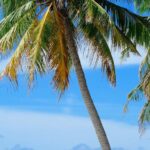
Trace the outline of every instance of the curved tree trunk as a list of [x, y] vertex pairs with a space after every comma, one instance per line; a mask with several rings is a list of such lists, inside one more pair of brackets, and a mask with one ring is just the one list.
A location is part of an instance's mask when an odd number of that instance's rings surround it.
[[88, 88], [87, 85], [85, 77], [80, 61], [77, 51], [77, 50], [74, 39], [73, 35], [72, 28], [71, 24], [68, 18], [69, 17], [64, 17], [65, 34], [67, 41], [68, 46], [70, 55], [73, 62], [73, 64], [75, 68], [76, 73], [80, 87], [81, 92], [84, 100], [84, 102], [87, 108], [93, 124], [99, 141], [103, 150], [110, 150], [110, 146], [105, 132], [101, 121], [96, 109], [96, 107], [95, 107], [92, 99]]

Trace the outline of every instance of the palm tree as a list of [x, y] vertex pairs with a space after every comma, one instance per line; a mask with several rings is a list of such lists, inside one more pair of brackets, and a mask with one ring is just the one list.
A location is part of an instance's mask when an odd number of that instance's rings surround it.
[[79, 83], [82, 95], [95, 129], [98, 138], [103, 150], [110, 150], [110, 146], [101, 121], [94, 104], [87, 85], [85, 77], [78, 54], [76, 39], [83, 37], [90, 44], [90, 51], [94, 54], [90, 57], [96, 57], [95, 62], [101, 61], [101, 65], [112, 85], [115, 85], [116, 79], [114, 63], [108, 43], [108, 39], [112, 39], [112, 45], [117, 48], [122, 48], [122, 56], [128, 56], [130, 52], [137, 54], [139, 54], [136, 48], [136, 44], [138, 43], [148, 47], [149, 43], [148, 37], [150, 37], [149, 32], [147, 17], [142, 17], [135, 14], [126, 9], [116, 5], [106, 0], [58, 0], [60, 1], [52, 0], [12, 0], [14, 1], [6, 0], [0, 0], [3, 9], [4, 17], [0, 24], [0, 43], [1, 53], [4, 55], [8, 53], [16, 45], [18, 45], [16, 49], [13, 53], [10, 61], [4, 70], [1, 74], [1, 77], [6, 76], [12, 81], [18, 84], [17, 79], [18, 71], [22, 64], [26, 64], [29, 80], [29, 86], [31, 86], [35, 76], [38, 72], [41, 76], [51, 69], [54, 73], [53, 80], [54, 85], [61, 95], [69, 85], [69, 78], [70, 68], [74, 66]]
[[[126, 111], [128, 104], [131, 100], [137, 101], [143, 99], [145, 95], [146, 100], [147, 99], [145, 103], [139, 116], [139, 123], [140, 131], [142, 134], [144, 129], [145, 130], [146, 125], [149, 124], [150, 120], [150, 50], [150, 46], [146, 48], [149, 50], [147, 50], [146, 55], [144, 59], [141, 64], [139, 71], [140, 77], [140, 82], [138, 86], [129, 93], [128, 98], [127, 104], [125, 106], [125, 111]], [[148, 0], [140, 1], [142, 0], [135, 0], [135, 2], [136, 6], [139, 11], [139, 12], [143, 13], [145, 12], [149, 12], [150, 8], [150, 1]], [[150, 17], [148, 20], [149, 23], [148, 24], [150, 30]]]
[[150, 49], [147, 53], [147, 54], [144, 59], [140, 67], [140, 82], [138, 86], [129, 93], [128, 98], [127, 104], [125, 106], [125, 110], [127, 109], [128, 103], [132, 100], [137, 101], [143, 99], [144, 97], [145, 96], [147, 100], [146, 101], [143, 108], [142, 109], [142, 110], [139, 117], [139, 122], [140, 132], [143, 133], [143, 131], [144, 131], [147, 124], [149, 124], [150, 120]]

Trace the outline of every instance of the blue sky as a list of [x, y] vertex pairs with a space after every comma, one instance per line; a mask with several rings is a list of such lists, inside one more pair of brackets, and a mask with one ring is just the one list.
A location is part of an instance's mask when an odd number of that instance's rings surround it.
[[[19, 84], [18, 89], [5, 78], [0, 82], [0, 150], [81, 150], [79, 149], [75, 149], [77, 145], [82, 144], [83, 147], [90, 147], [89, 150], [96, 150], [93, 148], [99, 148], [99, 144], [96, 137], [94, 130], [83, 102], [79, 89], [78, 84], [74, 70], [72, 70], [70, 78], [70, 86], [59, 101], [57, 93], [51, 84], [51, 79], [52, 73], [49, 73], [42, 77], [37, 76], [33, 89], [29, 90], [27, 84], [27, 78], [26, 73], [19, 73]], [[100, 115], [109, 138], [111, 144], [113, 148], [128, 150], [149, 150], [150, 131], [148, 129], [141, 138], [138, 132], [138, 115], [144, 103], [144, 99], [137, 103], [133, 102], [129, 105], [129, 109], [127, 113], [123, 113], [123, 107], [126, 102], [127, 94], [139, 83], [138, 72], [139, 65], [145, 53], [142, 47], [139, 47], [142, 57], [133, 56], [123, 62], [120, 61], [120, 52], [113, 52], [113, 56], [115, 60], [117, 79], [117, 86], [114, 88], [110, 85], [104, 74], [102, 73], [100, 68], [93, 69], [88, 63], [85, 56], [80, 51], [80, 56], [87, 80], [88, 85], [95, 104]], [[4, 58], [0, 64], [0, 69], [1, 71], [8, 62], [10, 58]], [[131, 5], [129, 9], [134, 9]], [[81, 48], [86, 48], [85, 45]]]
[[[29, 91], [27, 85], [26, 74], [19, 74], [19, 87], [17, 88], [6, 79], [1, 80], [0, 89], [0, 140], [1, 150], [5, 149], [12, 150], [21, 150], [26, 147], [30, 150], [31, 147], [34, 150], [50, 150], [48, 149], [57, 150], [72, 150], [72, 148], [79, 144], [84, 144], [90, 147], [95, 148], [99, 147], [93, 127], [91, 123], [86, 109], [83, 103], [74, 71], [72, 71], [70, 78], [70, 85], [68, 89], [62, 97], [60, 101], [58, 101], [58, 95], [54, 88], [51, 85], [51, 74], [48, 74], [42, 77], [37, 76], [33, 89]], [[98, 111], [102, 119], [112, 147], [121, 147], [127, 150], [137, 149], [143, 147], [143, 149], [148, 150], [149, 140], [150, 138], [149, 129], [141, 138], [138, 132], [138, 115], [144, 102], [144, 100], [138, 103], [131, 103], [129, 106], [129, 110], [125, 115], [123, 112], [123, 107], [126, 101], [126, 97], [130, 90], [136, 86], [138, 82], [138, 67], [136, 58], [129, 60], [130, 64], [120, 65], [118, 64], [116, 68], [117, 76], [117, 85], [115, 89], [110, 85], [105, 76], [101, 71], [100, 68], [94, 69], [88, 68], [87, 62], [82, 58], [88, 85], [95, 103]]]

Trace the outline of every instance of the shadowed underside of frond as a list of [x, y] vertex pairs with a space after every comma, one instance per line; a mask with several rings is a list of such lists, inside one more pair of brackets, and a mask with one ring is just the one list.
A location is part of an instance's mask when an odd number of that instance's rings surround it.
[[148, 17], [143, 17], [133, 13], [125, 8], [119, 6], [115, 4], [108, 1], [103, 0], [101, 1], [96, 0], [96, 2], [100, 4], [103, 8], [105, 8], [108, 13], [111, 17], [113, 21], [118, 27], [124, 35], [125, 35], [129, 38], [133, 40], [133, 41], [146, 47], [149, 48], [150, 43], [149, 38], [150, 40], [150, 23], [148, 21]]
[[[111, 39], [114, 47], [120, 47], [125, 51], [123, 54], [130, 51], [138, 54], [136, 47], [136, 44], [144, 44], [148, 46], [149, 42], [148, 40], [147, 40], [149, 36], [149, 32], [145, 32], [143, 33], [141, 29], [144, 29], [142, 28], [146, 29], [144, 31], [146, 31], [149, 29], [142, 27], [146, 24], [147, 26], [147, 20], [145, 23], [145, 20], [140, 24], [138, 20], [139, 19], [134, 19], [136, 18], [134, 14], [131, 16], [124, 12], [125, 11], [123, 8], [120, 10], [121, 7], [117, 6], [117, 9], [113, 9], [116, 10], [118, 12], [118, 8], [123, 14], [124, 17], [119, 17], [119, 14], [121, 13], [117, 13], [113, 12], [111, 14], [107, 12], [107, 10], [105, 6], [104, 8], [100, 5], [102, 2], [97, 3], [96, 1], [92, 0], [87, 0], [89, 1], [85, 1], [77, 2], [80, 4], [76, 5], [75, 6], [76, 2], [73, 1], [72, 3], [70, 11], [72, 17], [73, 16], [77, 21], [79, 20], [75, 18], [79, 18], [74, 14], [78, 14], [81, 18], [85, 16], [86, 14], [86, 21], [93, 23], [96, 22], [97, 26], [101, 31], [101, 32], [107, 39]], [[136, 31], [140, 33], [141, 35], [136, 34], [133, 29], [137, 29]], [[141, 41], [137, 39], [136, 40], [136, 36], [141, 38]], [[112, 18], [112, 15], [115, 15], [116, 20]], [[128, 34], [128, 33], [133, 33], [130, 37]], [[118, 25], [122, 23], [120, 22], [123, 22], [123, 23], [121, 24], [125, 26]], [[121, 29], [125, 28], [126, 30], [124, 31]], [[124, 23], [124, 22], [126, 19], [126, 23]], [[141, 43], [143, 41], [146, 43]], [[140, 16], [137, 17], [141, 18]], [[113, 8], [112, 6], [111, 10]], [[139, 28], [140, 28], [140, 30], [138, 29]], [[137, 28], [136, 26], [137, 24]], [[134, 39], [135, 37], [135, 41]]]
[[[111, 54], [110, 50], [107, 43], [100, 26], [97, 26], [101, 24], [98, 21], [99, 17], [95, 15], [102, 13], [100, 11], [99, 13], [96, 6], [92, 4], [90, 4], [94, 2], [90, 0], [82, 4], [83, 1], [80, 1], [78, 5], [75, 5], [76, 2], [73, 1], [72, 7], [70, 8], [75, 7], [75, 9], [70, 10], [71, 17], [74, 13], [77, 14], [79, 19], [75, 21], [78, 22], [78, 26], [77, 24], [78, 29], [77, 31], [83, 34], [77, 34], [85, 37], [91, 47], [90, 50], [93, 54], [93, 56], [89, 56], [94, 58], [95, 63], [97, 63], [101, 60], [102, 68], [106, 73], [109, 79], [114, 86], [116, 82], [116, 80], [114, 64]], [[74, 18], [75, 20], [77, 16], [74, 16]], [[74, 12], [79, 11], [76, 13]], [[94, 17], [95, 19], [95, 20], [93, 19]]]
[[[76, 11], [80, 11], [78, 13], [82, 19], [85, 15], [85, 19], [84, 21], [91, 22], [91, 24], [93, 24], [97, 27], [107, 40], [107, 41], [111, 40], [114, 47], [121, 48], [123, 49], [122, 54], [124, 56], [129, 56], [129, 52], [132, 52], [139, 55], [139, 54], [136, 48], [136, 43], [131, 39], [124, 33], [122, 31], [116, 24], [116, 22], [113, 22], [105, 10], [96, 2], [92, 0], [89, 0], [87, 4], [82, 6], [80, 10], [80, 6], [76, 6]], [[70, 10], [73, 15], [75, 11], [75, 9], [74, 8], [74, 11]], [[82, 5], [82, 4], [83, 3], [79, 4]], [[76, 15], [75, 17], [77, 18]], [[83, 19], [81, 20], [83, 21]]]
[[92, 50], [93, 56], [90, 57], [96, 58], [94, 59], [95, 63], [97, 63], [99, 59], [101, 61], [102, 69], [107, 72], [106, 73], [108, 77], [108, 79], [112, 82], [110, 83], [115, 84], [116, 82], [115, 69], [113, 59], [111, 55], [110, 49], [109, 48], [105, 39], [99, 30], [94, 26], [90, 23], [88, 23], [80, 25], [80, 27], [84, 35], [88, 42], [92, 44], [90, 50]]

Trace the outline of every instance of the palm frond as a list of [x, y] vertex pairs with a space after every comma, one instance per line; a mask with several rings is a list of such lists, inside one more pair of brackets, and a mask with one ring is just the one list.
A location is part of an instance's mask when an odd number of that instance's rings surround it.
[[36, 2], [33, 0], [22, 0], [24, 1], [18, 0], [0, 0], [0, 5], [2, 6], [4, 17], [9, 15], [11, 13], [16, 10], [20, 7], [27, 3], [33, 1], [31, 2]]
[[147, 73], [150, 68], [150, 48], [146, 55], [140, 66], [139, 73], [140, 71], [140, 75], [141, 81]]
[[148, 124], [149, 126], [150, 120], [150, 101], [148, 101], [144, 106], [140, 114], [139, 119], [140, 131], [142, 134], [145, 129]]
[[150, 1], [148, 0], [135, 0], [135, 4], [138, 10], [142, 13], [146, 12], [150, 12]]
[[1, 51], [4, 52], [7, 50], [11, 50], [13, 47], [14, 43], [18, 41], [22, 36], [25, 32], [35, 16], [35, 7], [33, 7], [33, 2], [31, 1], [27, 3], [20, 7], [15, 11], [14, 11], [6, 17], [0, 22], [0, 43]]
[[[139, 55], [139, 54], [136, 48], [136, 44], [133, 43], [131, 39], [126, 36], [120, 29], [116, 24], [115, 26], [115, 22], [113, 22], [105, 10], [94, 1], [94, 3], [98, 8], [97, 13], [99, 18], [98, 18], [97, 22], [97, 26], [99, 26], [99, 27], [104, 34], [104, 35], [108, 34], [107, 37], [108, 35], [109, 39], [111, 35], [112, 46], [113, 45], [114, 47], [121, 48], [124, 50], [122, 52], [123, 56], [127, 53], [131, 52]], [[95, 12], [93, 15], [93, 19], [96, 15], [97, 16]], [[99, 12], [101, 12], [101, 16], [99, 16]], [[103, 19], [104, 17], [105, 19], [105, 20]], [[106, 33], [103, 32], [105, 31]], [[99, 20], [99, 24], [98, 22]], [[111, 33], [109, 34], [107, 33]]]
[[65, 32], [64, 28], [63, 19], [61, 15], [57, 9], [55, 3], [54, 6], [54, 19], [53, 17], [54, 23], [54, 27], [53, 29], [54, 31], [49, 43], [50, 43], [49, 48], [50, 49], [49, 53], [50, 67], [55, 70], [53, 79], [56, 89], [62, 92], [68, 87], [69, 81], [69, 74], [71, 66], [71, 59], [68, 51], [67, 42], [65, 38]]
[[150, 82], [149, 82], [150, 80], [150, 68], [148, 68], [149, 70], [147, 70], [146, 74], [143, 76], [142, 76], [140, 84], [133, 90], [131, 92], [128, 96], [128, 100], [125, 106], [125, 110], [127, 109], [128, 103], [132, 100], [142, 100], [144, 97], [145, 96], [147, 100], [147, 101], [142, 110], [139, 118], [140, 128], [140, 130], [143, 130], [146, 124], [150, 122]]
[[[31, 49], [30, 49], [28, 54], [28, 58], [30, 62], [28, 67], [29, 69], [29, 84], [31, 84], [34, 79], [34, 75], [37, 70], [40, 74], [45, 73], [46, 66], [45, 54], [45, 50], [43, 46], [44, 46], [45, 42], [43, 38], [44, 33], [49, 38], [51, 29], [47, 30], [46, 30], [48, 25], [51, 25], [51, 22], [50, 7], [48, 7], [42, 19], [43, 20], [40, 20], [38, 24], [34, 30], [32, 37], [32, 40], [34, 41], [31, 41], [32, 43]], [[47, 34], [45, 31], [48, 31]]]
[[[132, 52], [139, 55], [138, 50], [137, 52], [136, 46], [137, 45], [133, 44], [132, 40], [123, 33], [122, 32], [119, 27], [115, 25], [113, 21], [112, 21], [107, 13], [98, 3], [93, 0], [87, 0], [89, 1], [80, 2], [80, 6], [81, 5], [83, 6], [81, 7], [77, 5], [76, 7], [78, 8], [74, 8], [74, 12], [72, 12], [71, 14], [77, 11], [76, 13], [80, 18], [79, 22], [79, 26], [82, 28], [85, 35], [85, 32], [88, 32], [89, 36], [91, 39], [88, 41], [92, 40], [91, 35], [91, 33], [94, 38], [93, 39], [97, 37], [95, 35], [99, 34], [99, 38], [102, 39], [98, 42], [96, 43], [103, 43], [105, 42], [100, 42], [101, 40], [106, 42], [104, 47], [104, 43], [103, 46], [101, 46], [104, 50], [102, 51], [107, 52], [109, 52], [108, 51], [109, 47], [107, 46], [106, 45], [107, 44], [106, 39], [108, 40], [110, 37], [111, 35], [112, 42], [114, 47], [122, 47], [123, 49], [122, 55], [126, 55], [130, 53], [128, 52]], [[112, 53], [109, 53], [109, 59], [112, 61], [111, 54]], [[95, 33], [93, 34], [92, 34], [92, 30]], [[90, 28], [94, 28], [91, 30], [90, 32]], [[88, 28], [89, 29], [85, 29], [84, 31], [84, 28]], [[112, 68], [113, 70], [113, 67], [109, 67]], [[108, 50], [105, 50], [106, 48]], [[111, 64], [110, 63], [106, 63], [109, 64]], [[85, 27], [88, 26], [90, 27]], [[94, 31], [97, 30], [96, 32]], [[101, 61], [104, 62], [106, 61]], [[71, 10], [69, 11], [71, 12]], [[98, 54], [97, 56], [99, 56]], [[75, 16], [76, 18], [76, 15]], [[110, 52], [110, 49], [109, 51]], [[101, 57], [102, 59], [102, 56]]]
[[102, 68], [102, 70], [103, 68], [105, 72], [106, 71], [107, 76], [109, 80], [110, 80], [113, 85], [115, 85], [116, 81], [116, 79], [114, 63], [109, 47], [105, 39], [99, 30], [91, 23], [87, 23], [85, 24], [81, 24], [80, 27], [85, 37], [88, 41], [88, 42], [92, 44], [93, 48], [90, 49], [93, 50], [93, 55], [97, 56], [96, 57], [95, 59], [96, 61], [101, 60]]
[[146, 73], [146, 74], [143, 79], [142, 86], [143, 84], [143, 89], [144, 93], [148, 99], [149, 101], [150, 97], [150, 67], [149, 69]]
[[[135, 42], [124, 33], [122, 31], [113, 21], [110, 17], [109, 15], [104, 8], [95, 1], [93, 0], [89, 0], [82, 3], [82, 7], [77, 6], [76, 11], [77, 11], [76, 14], [78, 14], [81, 18], [85, 18], [85, 20], [82, 19], [82, 21], [91, 22], [95, 24], [101, 31], [106, 38], [109, 39], [111, 38], [113, 46], [121, 48], [120, 47], [127, 52], [131, 51], [132, 52], [139, 55], [139, 54], [136, 48], [136, 44], [132, 42]], [[90, 1], [90, 4], [89, 2]], [[75, 9], [74, 10], [75, 12]]]
[[123, 34], [138, 44], [140, 44], [146, 47], [147, 48], [149, 48], [150, 42], [149, 43], [150, 35], [150, 24], [148, 20], [148, 17], [143, 17], [133, 13], [127, 9], [119, 6], [115, 4], [110, 2], [111, 1], [106, 1], [104, 0], [100, 1], [96, 0], [97, 3], [105, 9], [115, 24], [121, 31]]
[[28, 46], [30, 43], [29, 44], [30, 40], [30, 37], [37, 23], [37, 20], [34, 20], [33, 22], [28, 28], [21, 40], [19, 44], [12, 57], [11, 58], [10, 62], [8, 63], [6, 67], [0, 75], [2, 79], [3, 76], [8, 76], [10, 79], [11, 80], [16, 82], [17, 84], [17, 72], [20, 65], [21, 67], [21, 61], [23, 57], [23, 56], [26, 52], [28, 50]]

